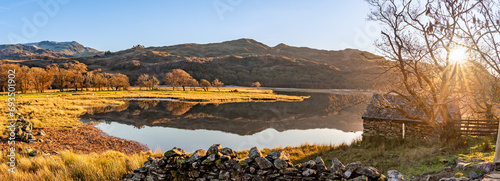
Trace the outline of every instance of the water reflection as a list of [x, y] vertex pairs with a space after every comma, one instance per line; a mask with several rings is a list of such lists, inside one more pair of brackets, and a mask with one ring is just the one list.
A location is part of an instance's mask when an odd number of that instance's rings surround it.
[[310, 98], [300, 102], [252, 102], [217, 104], [195, 103], [176, 101], [144, 100], [127, 100], [126, 104], [118, 106], [90, 107], [89, 112], [80, 118], [90, 120], [104, 120], [110, 124], [102, 124], [97, 126], [110, 135], [138, 141], [146, 144], [154, 150], [158, 146], [165, 150], [175, 146], [187, 149], [192, 146], [194, 149], [207, 147], [214, 143], [222, 143], [226, 146], [232, 146], [236, 148], [247, 149], [253, 146], [273, 147], [290, 145], [295, 146], [306, 143], [338, 144], [344, 142], [349, 142], [360, 135], [363, 129], [361, 116], [367, 105], [360, 104], [338, 111], [331, 111], [329, 94], [309, 94]]

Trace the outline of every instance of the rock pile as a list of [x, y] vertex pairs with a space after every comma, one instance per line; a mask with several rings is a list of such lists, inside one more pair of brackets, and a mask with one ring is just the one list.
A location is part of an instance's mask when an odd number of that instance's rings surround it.
[[[33, 125], [31, 122], [27, 121], [25, 117], [21, 114], [17, 114], [18, 118], [15, 124], [15, 129], [14, 131], [16, 135], [16, 140], [19, 140], [23, 142], [30, 143], [43, 142], [44, 140], [40, 138], [41, 139], [36, 139], [35, 135], [39, 136], [46, 136], [46, 134], [43, 130], [39, 130], [36, 134], [33, 133]], [[7, 135], [10, 132], [5, 131], [3, 135]]]
[[[17, 139], [18, 139], [24, 142], [31, 143], [35, 143], [39, 140], [37, 140], [32, 132], [33, 130], [32, 131], [33, 126], [31, 122], [25, 120], [24, 117], [21, 116], [17, 122], [16, 123], [16, 131]], [[44, 132], [43, 134], [45, 134]]]
[[[223, 148], [218, 144], [214, 144], [206, 151], [202, 149], [196, 150], [193, 154], [189, 155], [183, 150], [179, 148], [174, 148], [164, 153], [164, 157], [160, 159], [150, 158], [144, 162], [144, 167], [135, 170], [125, 176], [124, 180], [128, 181], [145, 180], [194, 180], [198, 181], [211, 180], [344, 180], [348, 179], [359, 180], [378, 180], [382, 175], [374, 168], [369, 166], [365, 166], [360, 162], [356, 162], [344, 165], [337, 159], [333, 159], [331, 168], [327, 168], [321, 157], [299, 164], [293, 165], [289, 159], [289, 154], [284, 151], [273, 151], [264, 156], [257, 147], [250, 148], [248, 158], [240, 161], [236, 159], [237, 153], [230, 148]], [[403, 176], [398, 172], [394, 170], [388, 172], [388, 179], [392, 181], [403, 180]]]

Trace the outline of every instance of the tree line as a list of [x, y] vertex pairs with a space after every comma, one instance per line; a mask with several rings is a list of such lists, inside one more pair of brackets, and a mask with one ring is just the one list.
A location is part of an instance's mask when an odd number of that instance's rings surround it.
[[15, 70], [16, 74], [16, 90], [22, 93], [31, 92], [29, 91], [43, 92], [47, 89], [57, 89], [63, 91], [72, 89], [76, 91], [81, 90], [87, 90], [91, 89], [98, 90], [127, 90], [130, 86], [129, 80], [128, 76], [120, 73], [114, 74], [102, 72], [100, 69], [92, 71], [88, 70], [86, 65], [77, 61], [59, 64], [51, 64], [45, 68], [35, 67], [21, 66], [17, 64], [0, 64], [0, 84], [2, 87], [2, 91], [6, 91], [7, 85], [7, 75], [8, 70]]
[[[33, 91], [42, 92], [47, 89], [59, 89], [61, 92], [67, 90], [81, 91], [86, 90], [128, 90], [130, 86], [130, 81], [127, 75], [119, 73], [113, 74], [104, 72], [100, 69], [90, 71], [85, 64], [76, 61], [65, 63], [48, 65], [46, 68], [36, 67], [21, 66], [17, 64], [0, 64], [0, 83], [3, 92], [7, 90], [7, 75], [8, 70], [16, 70], [16, 90], [22, 93]], [[207, 92], [211, 87], [216, 87], [220, 92], [220, 87], [224, 86], [224, 83], [218, 79], [215, 79], [211, 82], [205, 79], [197, 80], [184, 70], [180, 69], [175, 69], [163, 75], [162, 82], [166, 85], [171, 86], [174, 90], [180, 86], [184, 92], [188, 86], [192, 90], [196, 90], [198, 86]], [[144, 87], [150, 90], [156, 90], [161, 83], [155, 75], [142, 74], [137, 80], [136, 85], [142, 89]], [[261, 83], [255, 81], [252, 86], [259, 88]]]
[[[211, 86], [216, 87], [220, 92], [220, 88], [225, 84], [218, 79], [216, 79], [211, 82], [205, 79], [202, 79], [199, 81], [194, 78], [187, 72], [181, 69], [175, 69], [170, 72], [166, 73], [163, 78], [164, 85], [172, 86], [173, 91], [178, 87], [182, 87], [183, 91], [186, 91], [186, 87], [191, 87], [191, 90], [196, 90], [197, 87], [201, 87], [204, 91], [208, 91]], [[137, 84], [140, 88], [144, 87], [151, 90], [157, 89], [160, 82], [154, 75], [142, 74], [137, 80]]]

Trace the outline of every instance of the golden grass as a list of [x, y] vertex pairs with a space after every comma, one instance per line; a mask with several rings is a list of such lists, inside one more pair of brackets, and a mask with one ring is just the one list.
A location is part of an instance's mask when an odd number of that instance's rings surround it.
[[[144, 161], [149, 157], [161, 157], [162, 153], [147, 152], [143, 152], [136, 154], [128, 155], [115, 151], [109, 151], [99, 154], [94, 153], [88, 154], [78, 154], [68, 151], [61, 151], [59, 155], [45, 156], [40, 155], [30, 158], [25, 155], [16, 155], [17, 163], [15, 173], [8, 172], [9, 166], [6, 164], [0, 164], [0, 177], [4, 180], [28, 181], [41, 180], [84, 180], [89, 181], [98, 180], [121, 180], [125, 174], [143, 166]], [[7, 163], [7, 157], [5, 152], [0, 152], [2, 156], [0, 163]]]

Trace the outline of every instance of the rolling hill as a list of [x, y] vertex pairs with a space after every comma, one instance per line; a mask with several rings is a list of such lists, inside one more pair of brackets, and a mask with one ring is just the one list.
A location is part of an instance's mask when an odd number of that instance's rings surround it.
[[40, 48], [55, 55], [62, 55], [66, 59], [27, 60], [20, 62], [25, 65], [43, 67], [53, 63], [57, 63], [75, 60], [87, 64], [90, 70], [100, 69], [105, 72], [128, 74], [133, 85], [141, 73], [155, 75], [161, 80], [164, 74], [178, 68], [185, 70], [197, 79], [213, 80], [217, 78], [227, 85], [249, 86], [253, 82], [258, 81], [264, 86], [273, 87], [324, 88], [372, 89], [374, 85], [379, 85], [383, 83], [385, 78], [379, 76], [384, 72], [382, 64], [387, 61], [382, 57], [363, 51], [352, 49], [348, 49], [336, 51], [321, 50], [304, 47], [295, 47], [283, 44], [272, 47], [251, 39], [239, 39], [220, 43], [200, 44], [185, 44], [157, 47], [143, 47], [139, 46], [105, 55], [99, 53], [94, 56], [78, 57], [83, 52], [93, 52], [97, 51], [74, 48], [57, 48], [57, 44], [49, 42], [42, 42], [29, 45]]

